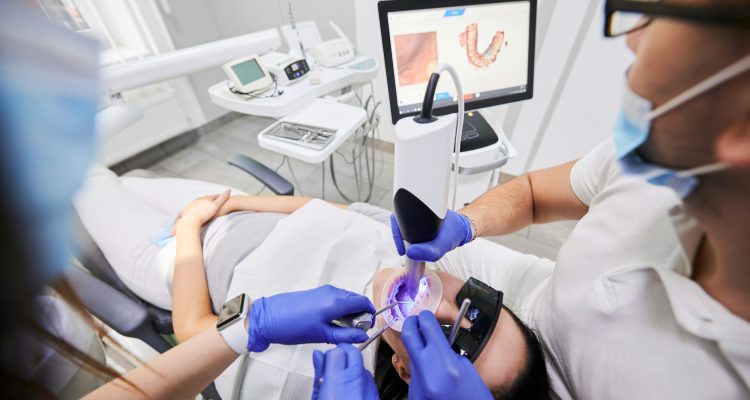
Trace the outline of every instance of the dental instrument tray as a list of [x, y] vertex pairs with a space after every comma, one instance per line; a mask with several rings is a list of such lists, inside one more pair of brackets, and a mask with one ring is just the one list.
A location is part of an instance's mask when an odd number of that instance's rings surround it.
[[284, 121], [282, 121], [264, 133], [268, 137], [316, 150], [322, 150], [334, 139], [336, 131], [335, 129]]
[[[279, 153], [304, 162], [314, 164], [323, 162], [356, 132], [367, 119], [367, 113], [363, 108], [341, 103], [333, 99], [319, 98], [313, 100], [293, 113], [274, 122], [258, 133], [258, 143], [261, 148]], [[307, 84], [303, 82], [296, 86], [292, 86], [289, 90], [294, 90]]]

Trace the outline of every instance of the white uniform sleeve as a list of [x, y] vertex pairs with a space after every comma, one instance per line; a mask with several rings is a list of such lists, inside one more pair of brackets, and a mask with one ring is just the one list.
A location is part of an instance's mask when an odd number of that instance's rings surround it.
[[605, 187], [606, 183], [616, 172], [616, 161], [614, 144], [612, 140], [608, 139], [598, 145], [587, 154], [576, 162], [571, 171], [570, 176], [570, 182], [573, 190], [581, 202], [589, 206], [596, 195]]

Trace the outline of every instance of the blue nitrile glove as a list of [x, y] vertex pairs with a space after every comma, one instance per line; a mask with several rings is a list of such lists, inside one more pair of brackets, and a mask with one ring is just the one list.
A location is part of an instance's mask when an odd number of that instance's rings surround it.
[[393, 238], [399, 254], [402, 255], [406, 254], [409, 258], [413, 260], [434, 262], [440, 259], [448, 252], [471, 241], [472, 236], [471, 223], [467, 217], [452, 210], [448, 210], [446, 216], [437, 236], [432, 240], [427, 242], [412, 244], [408, 247], [408, 252], [405, 248], [404, 243], [395, 214], [391, 213], [391, 223]]
[[344, 328], [334, 325], [330, 322], [345, 315], [366, 312], [375, 313], [375, 308], [367, 297], [328, 285], [305, 291], [284, 293], [255, 300], [251, 307], [248, 324], [248, 350], [252, 352], [261, 352], [268, 348], [271, 343], [286, 344], [319, 343], [359, 343], [368, 339], [366, 332], [356, 328]]
[[407, 317], [403, 325], [401, 336], [404, 345], [410, 357], [410, 368], [409, 399], [493, 399], [489, 390], [469, 360], [465, 357], [459, 355], [452, 350], [438, 322], [432, 313], [423, 310], [418, 316]]
[[350, 344], [341, 344], [325, 353], [317, 350], [313, 353], [313, 361], [315, 372], [315, 382], [313, 387], [312, 400], [343, 399], [362, 399], [371, 400], [378, 399], [378, 392], [372, 375], [364, 368], [361, 352]]

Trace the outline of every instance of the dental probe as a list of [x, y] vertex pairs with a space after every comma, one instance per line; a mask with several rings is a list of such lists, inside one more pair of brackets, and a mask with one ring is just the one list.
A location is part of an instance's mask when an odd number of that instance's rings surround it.
[[389, 310], [395, 306], [399, 304], [410, 303], [409, 301], [396, 301], [386, 306], [379, 310], [374, 314], [373, 313], [373, 317], [376, 317], [383, 312]]
[[396, 318], [394, 318], [383, 327], [374, 334], [366, 341], [359, 346], [359, 350], [362, 351], [370, 344], [381, 335], [385, 332], [385, 330], [391, 326], [396, 320]]
[[471, 300], [467, 298], [463, 300], [459, 313], [451, 330], [448, 338], [449, 344], [452, 347], [456, 339], [459, 327], [462, 320], [468, 309], [471, 304]]
[[395, 307], [396, 305], [409, 302], [405, 301], [396, 301], [376, 311], [374, 314], [368, 312], [346, 315], [337, 320], [331, 321], [336, 325], [342, 327], [352, 327], [367, 331], [373, 327], [376, 317], [380, 314]]

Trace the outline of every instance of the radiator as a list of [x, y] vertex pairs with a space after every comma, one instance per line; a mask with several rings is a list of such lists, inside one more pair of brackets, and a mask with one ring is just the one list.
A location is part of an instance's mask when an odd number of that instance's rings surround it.
[[122, 96], [126, 101], [141, 108], [143, 112], [143, 119], [125, 130], [113, 136], [106, 138], [100, 147], [99, 162], [105, 165], [110, 166], [122, 161], [184, 132], [192, 128], [189, 118], [180, 106], [175, 97], [173, 88], [165, 85], [160, 85], [131, 92]]

